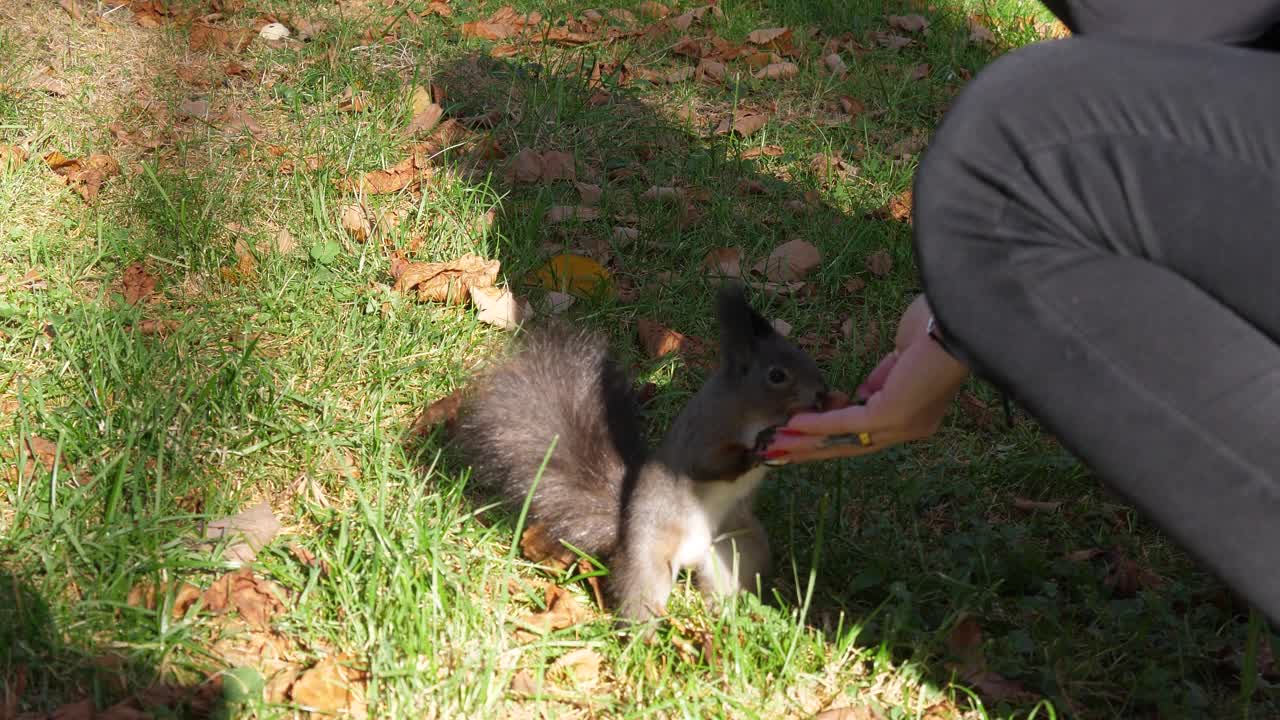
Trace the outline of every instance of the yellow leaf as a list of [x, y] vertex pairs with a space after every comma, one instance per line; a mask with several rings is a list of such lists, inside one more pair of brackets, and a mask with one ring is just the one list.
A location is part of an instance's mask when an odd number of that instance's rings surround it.
[[554, 257], [533, 274], [533, 281], [547, 289], [564, 292], [580, 296], [590, 295], [602, 289], [611, 293], [612, 289], [610, 275], [606, 269], [594, 260], [585, 256], [573, 254], [562, 254]]
[[433, 104], [433, 100], [430, 91], [421, 86], [415, 86], [412, 91], [410, 102], [413, 116], [417, 116], [424, 112]]

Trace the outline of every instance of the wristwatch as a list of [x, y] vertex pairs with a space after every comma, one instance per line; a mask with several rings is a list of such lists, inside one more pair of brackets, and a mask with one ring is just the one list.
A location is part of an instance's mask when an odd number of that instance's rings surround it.
[[927, 335], [940, 346], [943, 350], [949, 354], [953, 354], [947, 344], [943, 339], [939, 330], [934, 316], [931, 313], [927, 325]]

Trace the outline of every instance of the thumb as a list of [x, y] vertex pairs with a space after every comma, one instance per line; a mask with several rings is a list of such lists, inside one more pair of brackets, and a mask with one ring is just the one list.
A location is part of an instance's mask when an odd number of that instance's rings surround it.
[[783, 429], [805, 434], [820, 435], [828, 435], [863, 432], [870, 432], [878, 429], [878, 425], [874, 420], [873, 412], [865, 405], [850, 405], [840, 409], [821, 413], [801, 413], [792, 417]]

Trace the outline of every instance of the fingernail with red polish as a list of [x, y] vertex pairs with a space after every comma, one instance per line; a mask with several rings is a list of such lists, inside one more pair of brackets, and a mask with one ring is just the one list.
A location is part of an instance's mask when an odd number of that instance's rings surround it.
[[775, 431], [775, 434], [788, 437], [796, 437], [806, 435], [803, 431], [796, 430], [788, 428], [780, 428]]

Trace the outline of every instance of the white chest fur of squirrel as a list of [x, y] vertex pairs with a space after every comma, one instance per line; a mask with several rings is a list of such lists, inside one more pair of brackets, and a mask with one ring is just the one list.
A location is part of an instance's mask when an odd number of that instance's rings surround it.
[[[701, 592], [713, 598], [741, 590], [752, 591], [769, 569], [768, 535], [752, 513], [752, 499], [766, 472], [755, 452], [758, 436], [800, 411], [822, 407], [828, 389], [814, 360], [779, 334], [750, 306], [740, 286], [726, 286], [717, 297], [721, 361], [652, 451], [645, 447], [631, 381], [610, 356], [604, 338], [585, 331], [552, 326], [530, 330], [518, 350], [475, 381], [463, 404], [456, 437], [478, 483], [519, 506], [531, 490], [530, 521], [542, 524], [550, 535], [605, 560], [610, 570], [605, 582], [611, 608], [621, 619], [641, 621], [665, 614], [667, 599], [682, 569], [691, 568]], [[554, 439], [555, 448], [535, 489], [534, 480]]]

